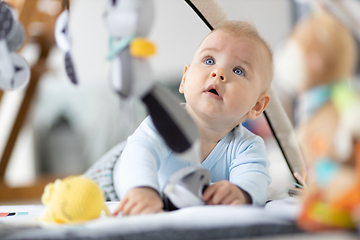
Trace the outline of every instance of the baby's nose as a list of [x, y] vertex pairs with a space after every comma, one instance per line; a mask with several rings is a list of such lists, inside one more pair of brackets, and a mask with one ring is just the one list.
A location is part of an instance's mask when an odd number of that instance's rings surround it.
[[211, 76], [214, 78], [218, 77], [218, 79], [219, 77], [221, 81], [224, 81], [225, 79], [225, 74], [224, 74], [219, 70], [217, 71], [215, 71], [211, 73]]

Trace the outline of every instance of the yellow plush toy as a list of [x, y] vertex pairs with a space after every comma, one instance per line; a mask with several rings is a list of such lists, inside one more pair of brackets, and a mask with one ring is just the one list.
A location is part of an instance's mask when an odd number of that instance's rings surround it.
[[57, 180], [53, 183], [47, 184], [41, 199], [42, 203], [46, 206], [46, 210], [40, 218], [41, 221], [53, 223], [62, 223], [73, 224], [80, 223], [100, 217], [102, 211], [104, 210], [107, 215], [112, 216], [106, 205], [102, 190], [99, 187], [94, 181], [82, 176], [71, 176], [61, 180]]

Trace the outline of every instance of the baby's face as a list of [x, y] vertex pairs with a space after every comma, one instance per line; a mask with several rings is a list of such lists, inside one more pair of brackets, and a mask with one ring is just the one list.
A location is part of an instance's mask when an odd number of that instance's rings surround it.
[[268, 59], [265, 50], [259, 43], [248, 38], [236, 37], [225, 31], [221, 30], [217, 30], [208, 35], [201, 44], [195, 54], [191, 65], [186, 66], [182, 82], [180, 88], [180, 92], [184, 94], [187, 101], [187, 108], [192, 114], [204, 120], [216, 121], [229, 127], [233, 127], [242, 122], [248, 118], [253, 119], [252, 111], [265, 89], [263, 82], [261, 73], [268, 68]]

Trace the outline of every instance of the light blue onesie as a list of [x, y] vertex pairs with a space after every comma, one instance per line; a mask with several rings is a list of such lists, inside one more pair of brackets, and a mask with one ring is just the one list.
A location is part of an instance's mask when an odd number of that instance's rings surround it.
[[[267, 188], [271, 181], [268, 170], [269, 163], [264, 142], [260, 137], [255, 135], [241, 125], [240, 125], [222, 138], [206, 159], [197, 165], [210, 170], [211, 182], [223, 180], [228, 180], [242, 189], [249, 193], [255, 206], [261, 206], [265, 204], [267, 195]], [[161, 193], [165, 185], [168, 178], [174, 173], [184, 167], [196, 164], [183, 161], [168, 147], [157, 131], [150, 117], [147, 117], [127, 140], [127, 144], [121, 156], [120, 161], [117, 161], [114, 167], [113, 180], [116, 193], [121, 199], [129, 189], [136, 187], [145, 186], [153, 188]]]

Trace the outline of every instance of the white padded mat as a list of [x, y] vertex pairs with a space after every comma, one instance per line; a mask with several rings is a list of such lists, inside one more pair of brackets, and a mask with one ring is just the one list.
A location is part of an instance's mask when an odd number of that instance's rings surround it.
[[[257, 226], [289, 226], [294, 225], [294, 220], [298, 214], [301, 206], [299, 200], [295, 198], [289, 198], [281, 200], [270, 201], [264, 208], [248, 206], [202, 206], [185, 208], [175, 211], [156, 214], [125, 217], [120, 216], [114, 217], [107, 217], [104, 215], [98, 219], [77, 225], [44, 224], [37, 219], [46, 208], [41, 205], [0, 206], [0, 212], [11, 212], [16, 214], [12, 216], [0, 217], [0, 222], [7, 226], [18, 227], [36, 227], [36, 232], [40, 238], [52, 238], [50, 233], [55, 233], [62, 234], [70, 232], [77, 235], [85, 237], [89, 233], [101, 236], [111, 236], [134, 235], [151, 232], [158, 232], [171, 230], [178, 231], [224, 229]], [[113, 212], [119, 202], [106, 203]], [[20, 230], [17, 235], [22, 233]], [[31, 239], [29, 233], [27, 236]]]

